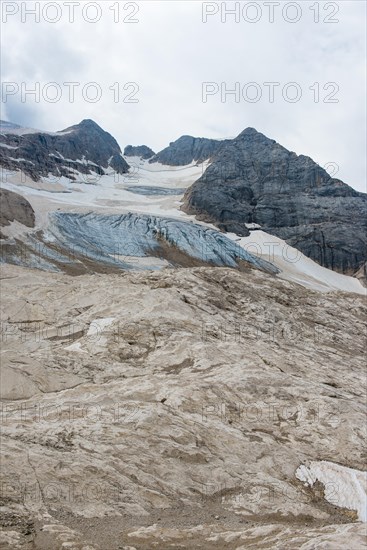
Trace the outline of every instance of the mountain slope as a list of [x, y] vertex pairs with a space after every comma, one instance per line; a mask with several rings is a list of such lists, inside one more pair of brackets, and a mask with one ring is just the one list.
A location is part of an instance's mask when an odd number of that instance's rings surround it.
[[18, 194], [5, 189], [0, 189], [0, 227], [9, 226], [13, 221], [17, 221], [27, 227], [32, 228], [35, 226], [35, 214], [33, 209], [29, 202], [25, 198]]
[[[72, 277], [3, 265], [2, 294], [2, 318], [5, 343], [2, 356], [3, 380], [1, 387], [3, 400], [2, 490], [5, 533], [18, 532], [24, 548], [82, 548], [118, 549], [129, 547], [140, 549], [200, 548], [204, 550], [258, 548], [259, 539], [267, 549], [360, 548], [362, 530], [356, 511], [366, 489], [343, 477], [342, 467], [354, 469], [359, 477], [365, 466], [365, 331], [366, 309], [363, 297], [344, 293], [320, 294], [252, 269], [245, 273], [225, 268], [168, 269], [158, 272]], [[342, 471], [326, 483], [307, 486], [297, 478], [298, 468], [320, 462]], [[85, 545], [72, 545], [69, 529], [77, 529]], [[340, 529], [345, 533], [342, 547], [335, 543]], [[57, 539], [41, 545], [47, 533]]]
[[36, 181], [51, 174], [59, 177], [63, 176], [75, 180], [78, 172], [84, 174], [96, 173], [102, 175], [110, 168], [121, 174], [127, 173], [129, 166], [123, 158], [118, 143], [112, 136], [91, 120], [84, 120], [79, 124], [72, 126], [60, 132], [52, 133], [33, 131], [22, 132], [18, 129], [10, 127], [5, 124], [1, 125], [0, 142], [0, 166], [7, 170], [22, 171]]
[[155, 155], [155, 153], [152, 149], [145, 145], [136, 146], [128, 145], [127, 145], [124, 150], [124, 156], [133, 157], [137, 156], [144, 160], [149, 159]]
[[226, 141], [203, 138], [197, 138], [185, 135], [175, 141], [170, 143], [168, 147], [156, 154], [149, 162], [152, 163], [158, 162], [165, 165], [178, 166], [183, 166], [195, 162], [202, 162], [211, 158], [222, 148]]
[[309, 257], [326, 267], [345, 273], [354, 274], [366, 260], [367, 195], [356, 191], [341, 181], [330, 177], [327, 172], [308, 157], [291, 152], [252, 128], [247, 128], [234, 140], [226, 142], [225, 146], [219, 149], [212, 162], [203, 175], [185, 194], [184, 209], [187, 213], [198, 215], [200, 219], [215, 223], [220, 229], [244, 236], [249, 234], [246, 224], [251, 223], [259, 224], [263, 230], [282, 238]]
[[[231, 550], [338, 548], [363, 548], [367, 477], [365, 472], [366, 410], [365, 345], [366, 306], [359, 280], [325, 269], [254, 224], [254, 215], [278, 231], [303, 221], [324, 231], [323, 215], [332, 227], [340, 225], [346, 230], [338, 255], [357, 224], [341, 208], [353, 200], [360, 206], [361, 195], [329, 176], [307, 157], [298, 157], [252, 130], [214, 150], [211, 145], [172, 151], [172, 163], [190, 159], [188, 166], [169, 166], [133, 157], [135, 168], [118, 179], [110, 163], [122, 159], [117, 143], [89, 120], [62, 133], [47, 134], [16, 127], [6, 127], [2, 149], [12, 158], [11, 138], [28, 147], [35, 177], [43, 170], [45, 157], [58, 175], [60, 167], [79, 181], [64, 176], [57, 184], [42, 176], [36, 182], [18, 172], [2, 172], [4, 192], [0, 315], [3, 345], [0, 396], [2, 400], [1, 549], [66, 550], [174, 549]], [[200, 213], [206, 220], [226, 207], [233, 232], [224, 234], [210, 224], [194, 219], [179, 208], [186, 188], [186, 198], [202, 184], [202, 195], [214, 211]], [[83, 154], [72, 163], [103, 174], [92, 186], [69, 167], [64, 157]], [[201, 154], [213, 163], [201, 177], [209, 162], [194, 164]], [[247, 211], [250, 225], [241, 217]]]

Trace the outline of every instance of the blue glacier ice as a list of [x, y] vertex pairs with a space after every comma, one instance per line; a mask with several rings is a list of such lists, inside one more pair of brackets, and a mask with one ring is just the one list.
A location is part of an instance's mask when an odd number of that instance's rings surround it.
[[46, 240], [54, 243], [65, 253], [86, 257], [93, 260], [125, 269], [131, 269], [131, 264], [126, 263], [127, 257], [159, 257], [163, 245], [166, 253], [165, 258], [169, 260], [169, 251], [172, 246], [172, 252], [177, 249], [190, 257], [208, 264], [218, 266], [238, 267], [239, 260], [243, 260], [256, 267], [271, 273], [277, 273], [278, 269], [270, 263], [251, 254], [217, 230], [206, 227], [197, 223], [184, 221], [177, 219], [132, 213], [117, 215], [105, 215], [92, 212], [86, 214], [63, 212], [55, 212], [50, 215], [50, 225], [45, 235]]

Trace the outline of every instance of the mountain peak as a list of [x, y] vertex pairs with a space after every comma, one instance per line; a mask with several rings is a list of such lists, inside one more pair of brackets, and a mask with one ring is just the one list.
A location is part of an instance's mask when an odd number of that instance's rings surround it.
[[97, 128], [101, 129], [101, 128], [96, 122], [91, 119], [83, 119], [79, 124], [79, 126], [90, 127]]
[[248, 127], [242, 131], [237, 137], [236, 139], [241, 138], [249, 138], [265, 140], [274, 143], [274, 140], [271, 139], [262, 133], [256, 130], [256, 129], [252, 127]]
[[261, 134], [255, 128], [251, 127], [246, 127], [240, 134], [240, 135], [247, 134]]
[[183, 166], [191, 163], [192, 162], [202, 162], [211, 158], [212, 158], [219, 148], [223, 146], [223, 141], [205, 138], [198, 138], [187, 135], [182, 135], [175, 142], [170, 142], [169, 146], [162, 150], [149, 160], [150, 163], [159, 162], [166, 165], [179, 166]]
[[255, 223], [265, 231], [283, 239], [323, 266], [347, 274], [355, 273], [366, 260], [364, 249], [366, 244], [365, 221], [366, 197], [339, 180], [335, 180], [320, 166], [309, 157], [299, 156], [252, 128], [246, 128], [239, 136], [220, 149], [204, 173], [185, 194], [184, 211], [210, 223], [214, 223], [222, 230], [245, 236], [249, 233], [247, 225]]
[[146, 160], [154, 156], [156, 154], [155, 153], [152, 149], [145, 145], [141, 145], [137, 146], [127, 145], [124, 150], [124, 156], [132, 157], [136, 156]]
[[[73, 180], [80, 176], [75, 174], [89, 174], [93, 172], [103, 176], [107, 170], [113, 169], [120, 174], [128, 172], [129, 166], [121, 155], [121, 150], [115, 138], [100, 127], [97, 123], [90, 119], [84, 119], [78, 124], [69, 127], [62, 131], [56, 132], [47, 132], [15, 128], [1, 132], [1, 140], [3, 144], [0, 157], [0, 164], [9, 170], [21, 170], [35, 181], [50, 174], [67, 177]], [[54, 162], [56, 157], [59, 162]]]
[[102, 132], [104, 131], [96, 122], [91, 119], [83, 119], [81, 122], [75, 125], [69, 127], [61, 131], [62, 132], [69, 131], [81, 130], [92, 131], [90, 130]]

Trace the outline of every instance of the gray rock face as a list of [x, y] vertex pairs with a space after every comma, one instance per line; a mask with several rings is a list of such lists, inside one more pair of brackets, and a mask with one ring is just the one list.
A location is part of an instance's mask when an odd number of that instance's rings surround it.
[[120, 174], [128, 172], [129, 166], [123, 158], [118, 144], [114, 138], [91, 120], [84, 120], [79, 124], [68, 128], [60, 132], [54, 133], [46, 133], [38, 132], [19, 134], [5, 128], [0, 135], [0, 165], [6, 169], [16, 171], [21, 170], [35, 181], [50, 174], [57, 176], [65, 176], [75, 180], [74, 170], [88, 175], [94, 172], [100, 175], [104, 174], [106, 169], [110, 167]]
[[8, 190], [0, 189], [0, 225], [1, 227], [10, 225], [11, 222], [16, 221], [28, 227], [33, 228], [35, 224], [35, 214], [33, 209], [29, 202], [25, 198], [18, 194]]
[[247, 128], [235, 139], [226, 143], [217, 153], [212, 163], [198, 181], [185, 194], [184, 211], [216, 224], [222, 230], [235, 232], [243, 236], [249, 235], [245, 223], [255, 223], [261, 225], [262, 229], [283, 239], [323, 266], [345, 273], [354, 274], [366, 260], [367, 195], [356, 191], [338, 179], [331, 178], [327, 172], [310, 158], [302, 155], [298, 156], [252, 128]]
[[152, 149], [145, 145], [137, 146], [127, 145], [124, 150], [124, 156], [137, 156], [145, 160], [150, 158], [154, 156], [156, 154], [155, 153]]
[[182, 136], [174, 142], [171, 142], [168, 147], [158, 153], [149, 161], [150, 163], [159, 162], [163, 164], [174, 166], [183, 166], [189, 164], [194, 161], [197, 162], [202, 162], [213, 157], [229, 140], [217, 140], [202, 138], [195, 138], [191, 136]]
[[367, 262], [365, 262], [360, 268], [355, 275], [358, 280], [367, 288]]

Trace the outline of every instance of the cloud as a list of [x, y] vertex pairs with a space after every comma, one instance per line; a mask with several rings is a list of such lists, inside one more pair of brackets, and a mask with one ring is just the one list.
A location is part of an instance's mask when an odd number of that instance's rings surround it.
[[[119, 14], [115, 13], [117, 2], [80, 2], [75, 8], [74, 22], [69, 22], [69, 12], [63, 1], [58, 2], [62, 16], [59, 22], [50, 23], [41, 15], [39, 24], [30, 16], [22, 24], [19, 12], [3, 24], [2, 81], [32, 84], [39, 82], [42, 89], [38, 103], [29, 94], [22, 103], [20, 94], [13, 95], [2, 107], [8, 117], [18, 123], [51, 130], [61, 129], [90, 117], [115, 136], [121, 145], [145, 143], [157, 151], [182, 134], [219, 138], [235, 136], [248, 126], [252, 126], [298, 153], [309, 155], [322, 165], [332, 162], [339, 166], [338, 177], [360, 190], [365, 190], [365, 136], [364, 25], [366, 6], [364, 2], [282, 2], [274, 6], [274, 23], [269, 22], [269, 7], [263, 2], [225, 2], [227, 9], [240, 5], [240, 19], [237, 24], [234, 17], [221, 11], [221, 2], [207, 3], [208, 8], [219, 12], [202, 21], [203, 2], [163, 1], [119, 2]], [[53, 103], [41, 94], [49, 82], [57, 82], [62, 92], [60, 101]], [[202, 82], [215, 82], [220, 92], [202, 101]], [[296, 88], [286, 86], [295, 81], [303, 94], [297, 103], [289, 102], [284, 94], [297, 92]], [[85, 85], [91, 82], [97, 83], [101, 96], [98, 102], [91, 102], [87, 92], [96, 91]], [[254, 81], [262, 93], [258, 102], [248, 101], [256, 88], [245, 86]], [[243, 18], [245, 4], [252, 4], [246, 14], [250, 19], [262, 14], [257, 23], [250, 23]], [[280, 82], [274, 89], [274, 102], [270, 102], [268, 82]], [[66, 82], [78, 82], [73, 102]], [[300, 21], [293, 23], [283, 20], [295, 18], [297, 5], [301, 8]], [[224, 93], [240, 85], [240, 98]], [[99, 11], [100, 20], [96, 23], [89, 22]], [[326, 23], [326, 19], [339, 19], [339, 23]], [[82, 14], [87, 4], [96, 4], [97, 8], [90, 7]], [[122, 20], [139, 19], [137, 24]], [[129, 102], [129, 94], [139, 102]], [[26, 2], [29, 8], [36, 2]], [[54, 16], [51, 9], [49, 19]]]

